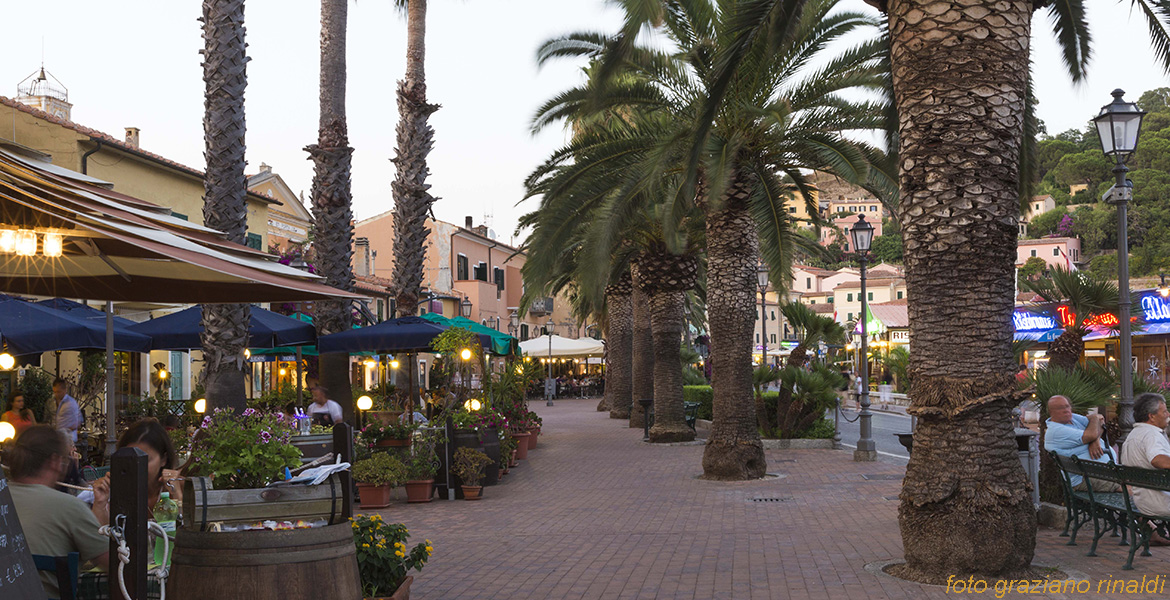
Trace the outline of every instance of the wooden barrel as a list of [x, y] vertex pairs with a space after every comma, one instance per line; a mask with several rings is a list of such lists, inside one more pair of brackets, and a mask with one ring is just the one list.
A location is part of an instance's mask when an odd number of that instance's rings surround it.
[[252, 531], [225, 533], [202, 532], [182, 529], [177, 532], [166, 596], [174, 600], [202, 600], [236, 598], [255, 600], [315, 600], [326, 597], [342, 600], [358, 600], [362, 598], [360, 580], [351, 525], [347, 523], [317, 528], [279, 531]]

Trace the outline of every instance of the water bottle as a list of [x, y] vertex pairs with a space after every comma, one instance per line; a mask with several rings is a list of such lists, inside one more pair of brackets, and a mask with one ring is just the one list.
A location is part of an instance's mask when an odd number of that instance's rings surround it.
[[[170, 496], [169, 492], [162, 492], [158, 503], [153, 512], [153, 518], [158, 523], [171, 539], [171, 544], [173, 549], [173, 541], [176, 529], [176, 525], [179, 514], [179, 506]], [[154, 544], [154, 564], [162, 564], [164, 557], [164, 547], [160, 540], [151, 539]]]
[[311, 431], [311, 419], [299, 406], [297, 409], [297, 422], [300, 435], [309, 435]]

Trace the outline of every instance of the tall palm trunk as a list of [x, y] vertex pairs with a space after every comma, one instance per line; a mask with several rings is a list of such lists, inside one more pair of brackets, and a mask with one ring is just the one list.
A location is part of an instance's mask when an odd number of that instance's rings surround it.
[[632, 401], [632, 349], [633, 321], [630, 278], [627, 273], [617, 283], [606, 288], [608, 316], [607, 354], [605, 390], [606, 401], [610, 412], [610, 417], [616, 419], [629, 419]]
[[[314, 163], [312, 198], [315, 237], [314, 242], [318, 272], [325, 277], [328, 285], [345, 290], [353, 290], [354, 280], [351, 263], [353, 234], [350, 181], [352, 149], [348, 144], [346, 109], [346, 46], [347, 0], [321, 0], [321, 52], [319, 100], [320, 106], [318, 143], [306, 147]], [[354, 423], [349, 376], [349, 357], [347, 353], [329, 353], [320, 355], [320, 381], [330, 392], [331, 397], [340, 400], [345, 420]], [[324, 301], [315, 304], [315, 322], [319, 336], [349, 330], [353, 323], [352, 310], [348, 301]]]
[[1084, 352], [1085, 345], [1082, 336], [1082, 332], [1070, 326], [1052, 343], [1046, 354], [1049, 358], [1049, 367], [1055, 367], [1065, 369], [1073, 369], [1078, 363]]
[[[203, 0], [203, 14], [205, 106], [204, 127], [206, 171], [203, 217], [205, 225], [224, 232], [229, 240], [242, 244], [246, 241], [247, 226], [244, 93], [246, 86], [244, 0]], [[214, 406], [243, 410], [246, 405], [244, 359], [251, 312], [248, 304], [203, 305], [201, 338], [204, 358], [203, 382], [209, 402]]]
[[748, 209], [748, 198], [752, 190], [740, 174], [730, 183], [722, 206], [708, 213], [706, 228], [708, 261], [708, 282], [707, 303], [711, 342], [710, 349], [713, 396], [713, 419], [709, 438], [703, 454], [704, 477], [708, 479], [735, 480], [760, 478], [765, 474], [766, 462], [757, 427], [752, 384], [752, 351], [755, 308], [756, 273], [758, 262], [758, 232]]
[[653, 392], [654, 422], [649, 431], [651, 443], [668, 443], [694, 440], [695, 433], [685, 424], [682, 382], [681, 341], [685, 320], [686, 292], [694, 287], [697, 277], [697, 261], [691, 255], [675, 255], [660, 247], [643, 253], [638, 264], [639, 285], [649, 298], [653, 347]]
[[955, 3], [944, 0], [891, 0], [888, 5], [894, 91], [899, 117], [901, 203], [899, 207], [904, 243], [912, 338], [911, 413], [920, 418], [901, 496], [899, 520], [907, 562], [902, 574], [925, 580], [945, 581], [948, 576], [975, 573], [1001, 577], [1028, 567], [1035, 551], [1036, 520], [1025, 475], [1017, 457], [1010, 416], [1014, 395], [1011, 316], [1018, 207], [1019, 161], [1023, 124], [1032, 2], [1024, 0], [984, 0]]
[[439, 108], [426, 101], [425, 62], [425, 34], [426, 0], [410, 0], [406, 2], [407, 18], [407, 63], [404, 79], [398, 83], [397, 98], [400, 119], [396, 129], [397, 141], [396, 157], [392, 160], [396, 166], [396, 176], [392, 186], [394, 202], [394, 260], [393, 287], [396, 298], [398, 316], [414, 315], [417, 307], [423, 273], [426, 243], [429, 233], [425, 221], [435, 199], [429, 194], [427, 157], [432, 148], [434, 131], [428, 122], [429, 116]]
[[645, 412], [640, 402], [643, 399], [654, 399], [654, 361], [650, 303], [648, 295], [640, 289], [638, 267], [637, 263], [631, 263], [632, 291], [631, 297], [633, 322], [632, 343], [632, 399], [629, 428], [643, 428], [645, 424]]

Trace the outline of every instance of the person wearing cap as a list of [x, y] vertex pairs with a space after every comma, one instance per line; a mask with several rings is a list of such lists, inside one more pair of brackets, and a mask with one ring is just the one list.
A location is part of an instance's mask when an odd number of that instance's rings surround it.
[[320, 414], [328, 414], [332, 424], [342, 423], [343, 419], [343, 413], [341, 405], [333, 400], [327, 398], [328, 389], [320, 385], [316, 385], [311, 388], [313, 401], [309, 406], [307, 410], [309, 416], [315, 420], [320, 418], [316, 416]]

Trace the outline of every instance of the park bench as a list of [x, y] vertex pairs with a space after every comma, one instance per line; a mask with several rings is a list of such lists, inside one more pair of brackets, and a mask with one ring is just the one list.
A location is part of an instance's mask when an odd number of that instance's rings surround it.
[[[1058, 463], [1063, 473], [1066, 486], [1066, 500], [1083, 506], [1087, 502], [1089, 518], [1094, 520], [1095, 539], [1088, 556], [1095, 556], [1096, 541], [1108, 531], [1120, 532], [1122, 545], [1128, 543], [1130, 547], [1123, 570], [1132, 570], [1133, 559], [1138, 549], [1142, 549], [1141, 556], [1150, 556], [1149, 546], [1152, 535], [1156, 530], [1164, 536], [1170, 536], [1170, 518], [1164, 515], [1151, 515], [1141, 512], [1134, 503], [1130, 488], [1137, 487], [1170, 492], [1170, 471], [1141, 468], [1083, 460], [1076, 457], [1059, 457]], [[1088, 482], [1086, 492], [1077, 492], [1068, 485], [1068, 473], [1080, 474]], [[1102, 493], [1093, 491], [1095, 481], [1111, 482], [1122, 486], [1122, 492]], [[1100, 521], [1105, 521], [1106, 527], [1101, 527]], [[1084, 524], [1083, 519], [1077, 527]]]
[[[702, 403], [686, 401], [684, 404], [684, 416], [685, 424], [693, 430], [691, 431], [696, 431], [697, 413]], [[647, 412], [648, 428], [653, 426], [654, 420], [654, 410], [651, 406]]]
[[1096, 556], [1096, 550], [1099, 540], [1106, 533], [1121, 537], [1120, 545], [1125, 545], [1126, 541], [1125, 501], [1121, 492], [1108, 492], [1094, 490], [1089, 485], [1085, 491], [1074, 490], [1071, 480], [1072, 475], [1084, 476], [1081, 467], [1069, 457], [1050, 452], [1051, 457], [1059, 468], [1061, 477], [1060, 481], [1065, 500], [1066, 518], [1065, 530], [1060, 534], [1063, 538], [1071, 535], [1068, 545], [1076, 545], [1076, 540], [1079, 529], [1091, 521], [1094, 527], [1094, 538], [1088, 556]]

